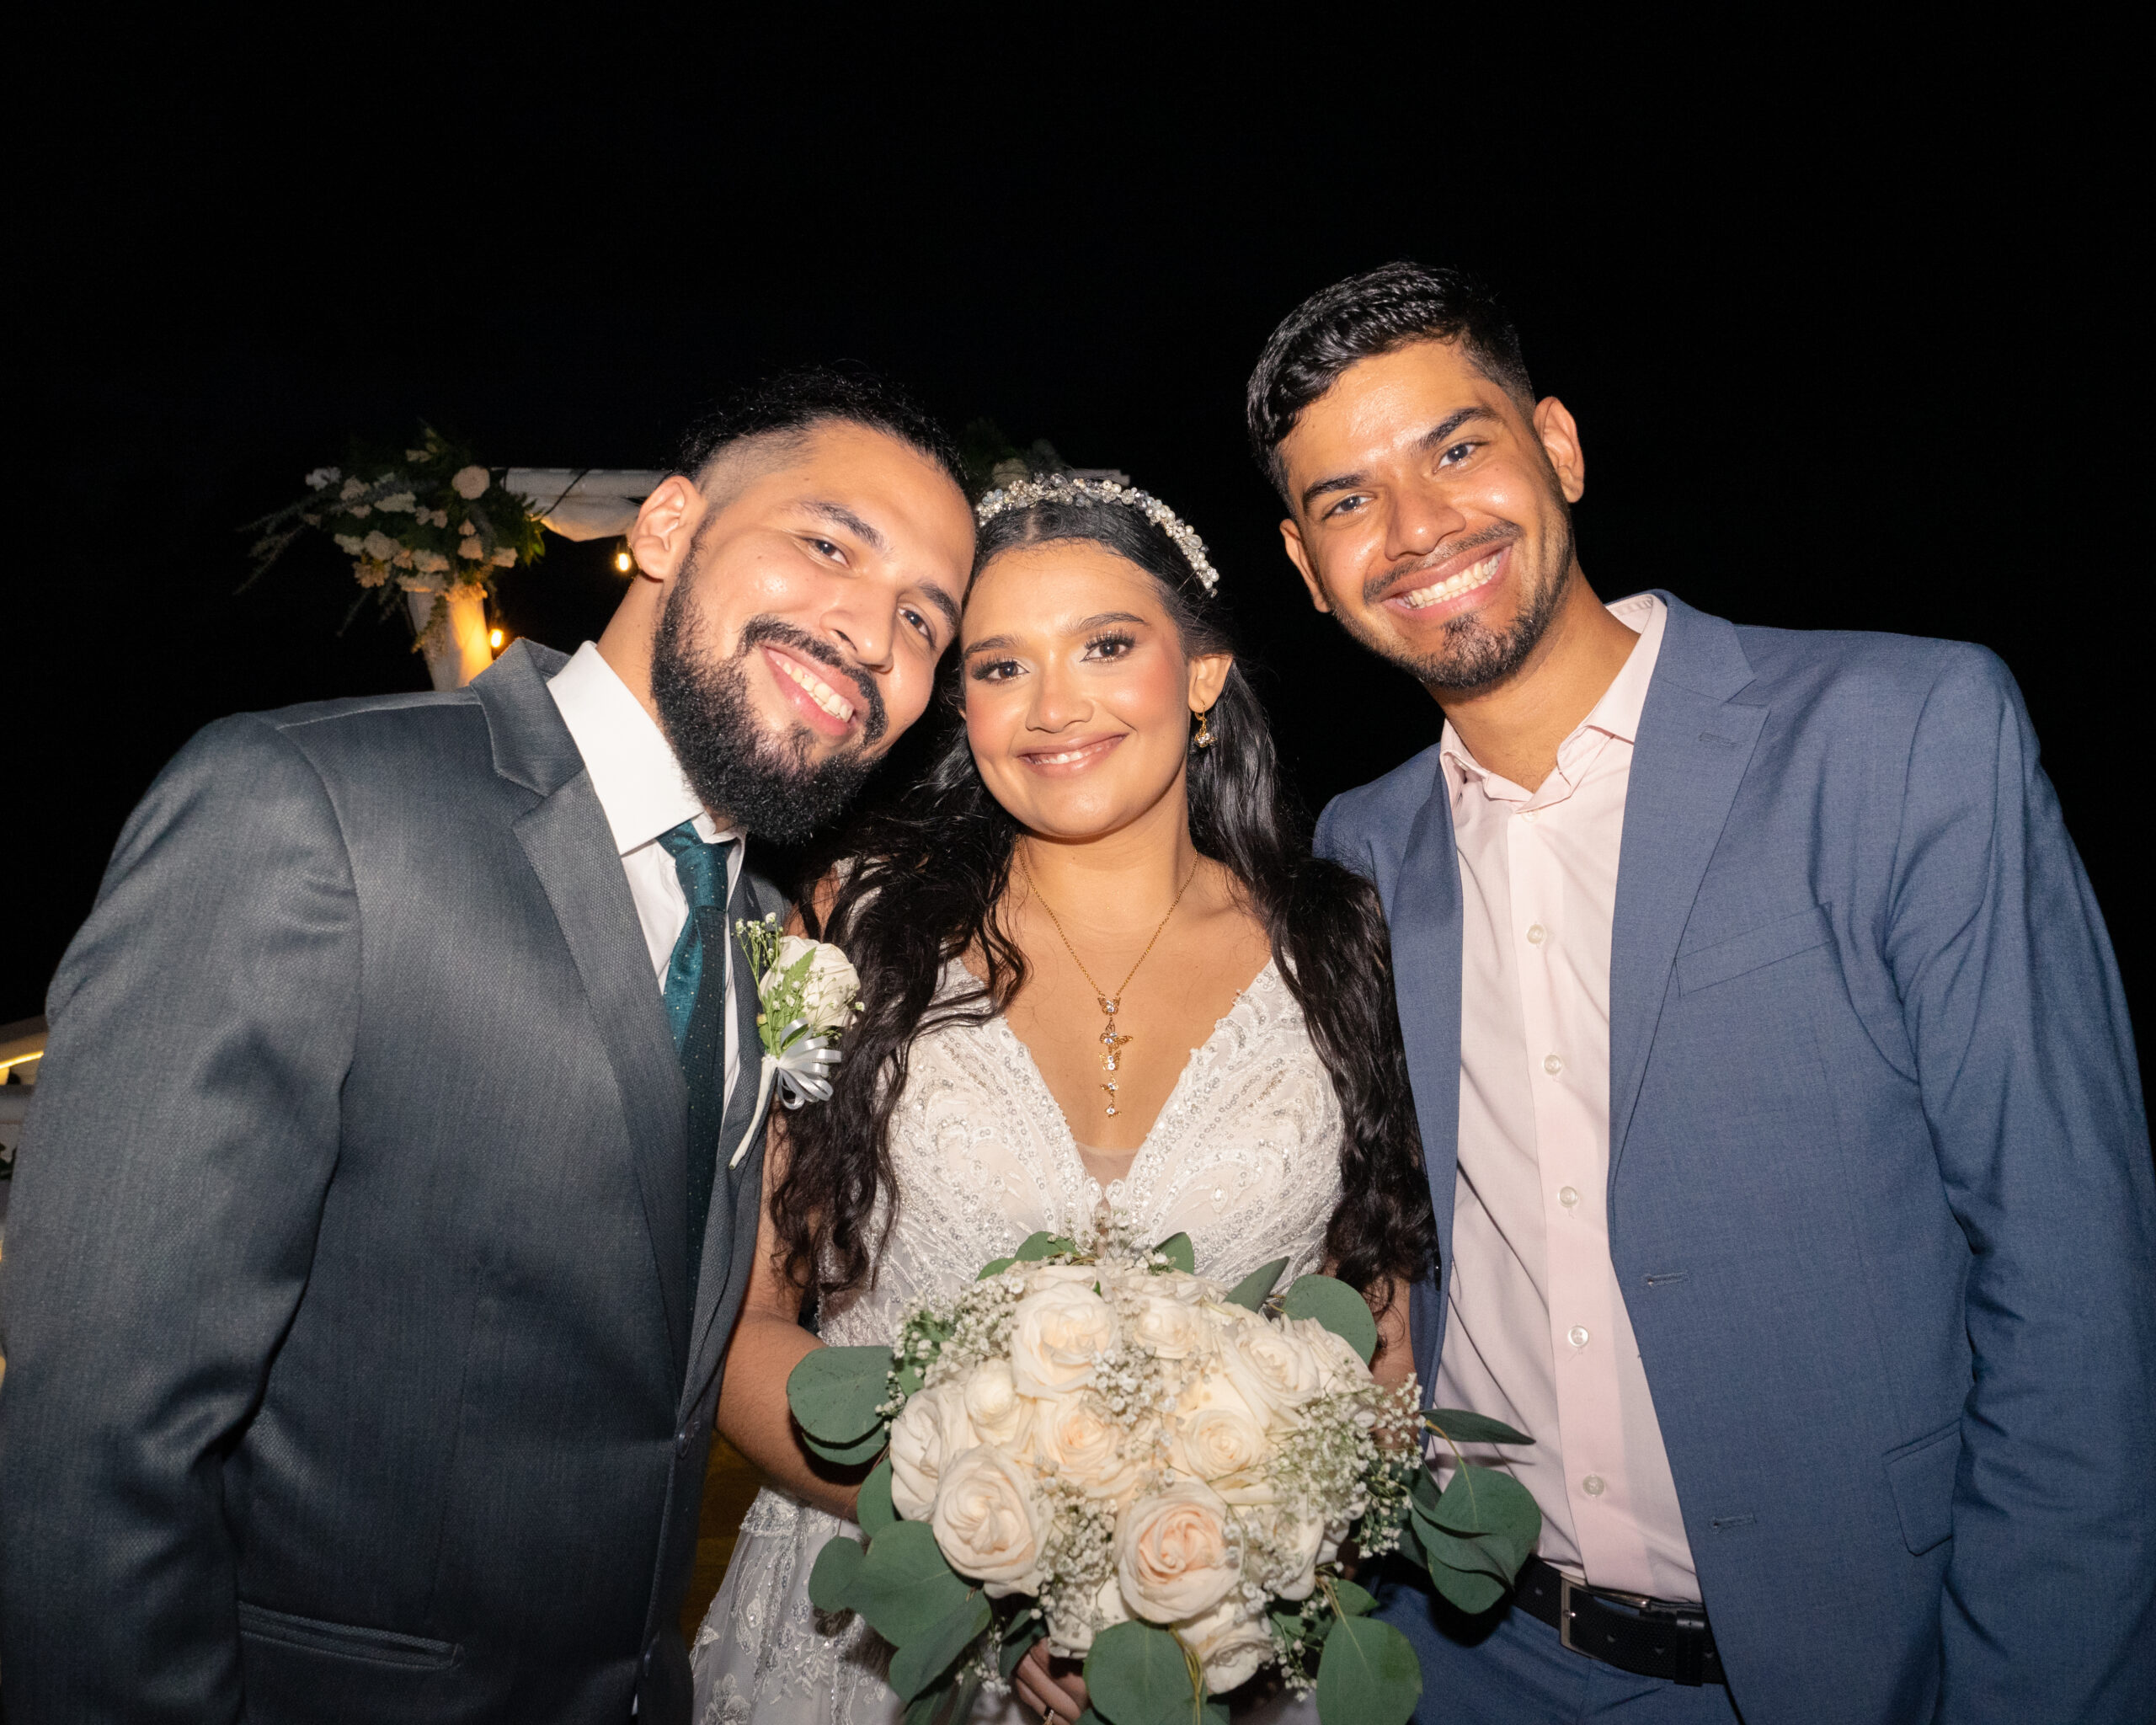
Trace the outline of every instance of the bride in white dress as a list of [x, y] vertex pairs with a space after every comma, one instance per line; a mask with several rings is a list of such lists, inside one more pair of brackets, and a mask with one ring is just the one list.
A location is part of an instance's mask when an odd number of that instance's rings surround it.
[[[896, 1725], [903, 1711], [882, 1678], [889, 1651], [857, 1619], [818, 1614], [806, 1594], [814, 1557], [849, 1520], [862, 1469], [838, 1470], [812, 1458], [794, 1434], [782, 1388], [793, 1364], [815, 1346], [888, 1343], [915, 1303], [947, 1298], [1033, 1231], [1076, 1232], [1105, 1203], [1152, 1239], [1187, 1232], [1201, 1272], [1230, 1282], [1283, 1255], [1292, 1275], [1323, 1267], [1364, 1289], [1380, 1318], [1380, 1378], [1407, 1375], [1405, 1284], [1427, 1265], [1433, 1237], [1374, 892], [1345, 872], [1315, 860], [1282, 803], [1262, 710], [1235, 664], [1202, 545], [1125, 492], [1059, 477], [990, 494], [960, 639], [963, 723], [908, 804], [864, 829], [856, 857], [819, 894], [825, 929], [861, 970], [863, 997], [832, 1099], [774, 1122], [755, 1279], [729, 1352], [718, 1425], [771, 1480], [747, 1514], [727, 1578], [691, 1648], [697, 1725]], [[1042, 1646], [1018, 1669], [1013, 1696], [982, 1695], [971, 1721], [1075, 1720], [1086, 1706], [1083, 1679]], [[811, 1292], [821, 1313], [819, 1337], [798, 1323]]]

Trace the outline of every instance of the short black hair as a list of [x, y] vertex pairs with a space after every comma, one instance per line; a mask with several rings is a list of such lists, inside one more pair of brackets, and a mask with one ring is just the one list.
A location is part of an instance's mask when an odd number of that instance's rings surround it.
[[966, 489], [963, 464], [955, 442], [942, 425], [913, 401], [897, 383], [863, 366], [813, 366], [787, 370], [749, 385], [709, 409], [685, 435], [679, 451], [676, 470], [698, 480], [728, 447], [751, 437], [803, 437], [824, 424], [848, 423], [889, 435], [915, 449], [943, 471], [963, 494]]
[[1528, 408], [1535, 399], [1517, 331], [1494, 291], [1464, 273], [1402, 261], [1385, 265], [1346, 279], [1311, 295], [1275, 328], [1263, 350], [1246, 388], [1246, 425], [1254, 458], [1292, 509], [1278, 449], [1307, 407], [1326, 393], [1349, 366], [1422, 339], [1457, 343], [1475, 366]]

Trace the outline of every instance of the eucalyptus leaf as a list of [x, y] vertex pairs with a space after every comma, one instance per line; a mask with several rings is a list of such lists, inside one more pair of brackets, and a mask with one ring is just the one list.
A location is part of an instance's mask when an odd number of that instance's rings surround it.
[[1337, 1578], [1331, 1583], [1331, 1590], [1341, 1616], [1365, 1616], [1376, 1610], [1378, 1602], [1374, 1596], [1354, 1583]]
[[888, 1683], [900, 1699], [909, 1701], [938, 1681], [988, 1626], [993, 1612], [986, 1596], [975, 1592], [925, 1633], [906, 1641], [896, 1652], [889, 1670]]
[[1533, 1551], [1541, 1528], [1541, 1513], [1528, 1490], [1508, 1473], [1465, 1465], [1458, 1468], [1432, 1511], [1423, 1512], [1420, 1503], [1410, 1499], [1417, 1513], [1423, 1513], [1441, 1529], [1458, 1534], [1498, 1536], [1518, 1546], [1524, 1555]]
[[892, 1467], [887, 1455], [867, 1477], [859, 1490], [854, 1519], [871, 1538], [899, 1519], [892, 1499]]
[[1139, 1620], [1129, 1620], [1098, 1633], [1083, 1667], [1091, 1706], [1111, 1725], [1191, 1725], [1200, 1703], [1182, 1645], [1171, 1632]]
[[1028, 1263], [1040, 1261], [1055, 1254], [1074, 1252], [1077, 1250], [1075, 1242], [1065, 1236], [1038, 1231], [1029, 1236], [1015, 1254], [1015, 1263]]
[[1258, 1310], [1272, 1292], [1290, 1260], [1283, 1257], [1261, 1267], [1242, 1279], [1225, 1297], [1229, 1303], [1252, 1311]]
[[1194, 1248], [1188, 1233], [1179, 1231], [1160, 1242], [1153, 1248], [1154, 1252], [1168, 1258], [1172, 1268], [1187, 1274], [1195, 1274], [1195, 1259]]
[[984, 1281], [999, 1274], [1009, 1268], [1017, 1261], [1014, 1257], [1007, 1256], [993, 1260], [983, 1267], [976, 1278], [976, 1281]]
[[888, 1435], [880, 1424], [866, 1436], [848, 1445], [830, 1445], [804, 1432], [804, 1439], [808, 1448], [823, 1460], [837, 1466], [852, 1466], [873, 1460], [887, 1447]]
[[860, 1573], [867, 1553], [860, 1542], [840, 1535], [829, 1540], [818, 1552], [808, 1582], [811, 1601], [820, 1612], [836, 1612], [851, 1608], [851, 1591]]
[[935, 1725], [952, 1696], [950, 1690], [939, 1690], [918, 1696], [905, 1709], [900, 1725]]
[[1314, 1274], [1303, 1276], [1289, 1286], [1283, 1300], [1283, 1312], [1291, 1318], [1314, 1319], [1353, 1347], [1367, 1365], [1374, 1355], [1378, 1338], [1377, 1326], [1364, 1298], [1346, 1284], [1327, 1276]]
[[849, 1604], [886, 1640], [900, 1648], [932, 1630], [965, 1602], [969, 1587], [949, 1567], [927, 1523], [900, 1520], [884, 1529], [873, 1539], [857, 1578], [849, 1590]]
[[886, 1398], [892, 1354], [887, 1347], [819, 1348], [804, 1355], [787, 1377], [787, 1399], [794, 1418], [807, 1434], [827, 1445], [848, 1445], [879, 1428], [882, 1420], [877, 1410]]
[[1422, 1417], [1428, 1428], [1455, 1444], [1477, 1443], [1530, 1444], [1533, 1439], [1493, 1418], [1462, 1409], [1427, 1410]]
[[1419, 1661], [1406, 1637], [1390, 1624], [1369, 1616], [1342, 1617], [1327, 1641], [1319, 1667], [1315, 1697], [1324, 1725], [1404, 1725], [1414, 1712], [1422, 1686]]
[[1487, 1574], [1466, 1573], [1433, 1562], [1428, 1572], [1438, 1592], [1455, 1607], [1469, 1616], [1479, 1616], [1492, 1609], [1506, 1595], [1505, 1585]]
[[1044, 1637], [1046, 1631], [1044, 1621], [1022, 1610], [1011, 1621], [998, 1654], [998, 1670], [1003, 1680], [1008, 1683], [1019, 1664], [1032, 1647]]

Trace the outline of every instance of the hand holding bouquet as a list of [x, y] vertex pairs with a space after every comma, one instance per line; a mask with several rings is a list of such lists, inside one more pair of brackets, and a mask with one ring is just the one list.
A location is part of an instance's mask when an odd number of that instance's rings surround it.
[[788, 1381], [792, 1409], [814, 1451], [839, 1463], [887, 1454], [863, 1486], [857, 1516], [868, 1542], [836, 1538], [819, 1552], [809, 1589], [819, 1610], [855, 1610], [895, 1648], [889, 1676], [912, 1722], [963, 1719], [980, 1687], [1001, 1688], [1034, 1642], [1085, 1660], [1092, 1713], [1102, 1725], [1225, 1720], [1218, 1696], [1272, 1665], [1294, 1690], [1314, 1690], [1327, 1725], [1396, 1725], [1412, 1712], [1422, 1684], [1416, 1658], [1400, 1632], [1369, 1616], [1375, 1601], [1340, 1573], [1339, 1551], [1351, 1540], [1366, 1554], [1406, 1546], [1469, 1610], [1492, 1604], [1533, 1547], [1540, 1518], [1526, 1493], [1506, 1476], [1464, 1466], [1441, 1495], [1422, 1464], [1424, 1424], [1440, 1423], [1454, 1438], [1522, 1441], [1516, 1432], [1469, 1416], [1418, 1415], [1416, 1385], [1382, 1389], [1369, 1373], [1377, 1329], [1361, 1296], [1330, 1277], [1304, 1276], [1275, 1300], [1282, 1259], [1232, 1288], [1196, 1274], [1186, 1235], [1145, 1250], [1110, 1220], [1087, 1244], [1037, 1234], [947, 1306], [915, 1311], [894, 1348], [830, 1348], [807, 1355]]

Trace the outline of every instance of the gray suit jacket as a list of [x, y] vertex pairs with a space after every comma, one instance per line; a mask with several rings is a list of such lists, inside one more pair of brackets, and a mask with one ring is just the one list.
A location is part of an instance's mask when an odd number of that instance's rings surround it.
[[[750, 1057], [728, 1102], [696, 1311], [686, 1310], [686, 1091], [623, 872], [588, 774], [543, 683], [561, 657], [520, 645], [466, 692], [325, 703], [214, 724], [170, 763], [136, 811], [50, 995], [51, 1043], [19, 1161], [0, 1297], [8, 1367], [0, 1394], [0, 1670], [13, 1725], [97, 1721], [602, 1721], [686, 1719], [688, 1669], [675, 1621], [690, 1571], [720, 1363], [752, 1260], [763, 1144]], [[735, 966], [743, 1048], [755, 1049], [748, 967]], [[751, 879], [756, 911], [782, 908], [775, 890]]]
[[[1981, 648], [1910, 638], [1737, 628], [1662, 594], [1670, 612], [1630, 770], [1610, 961], [1609, 1247], [1646, 1370], [1732, 1697], [1751, 1725], [1897, 1725], [1925, 1719], [2136, 1725], [2156, 1716], [2156, 1190], [2127, 1008], [2108, 941], [2010, 676]], [[1461, 895], [1449, 794], [1434, 748], [1325, 811], [1318, 847], [1378, 884], [1390, 923], [1399, 1002], [1447, 1274], [1456, 1173], [1463, 963]], [[1422, 1382], [1433, 1382], [1447, 1316], [1443, 1279], [1417, 1288], [1410, 1312]]]

